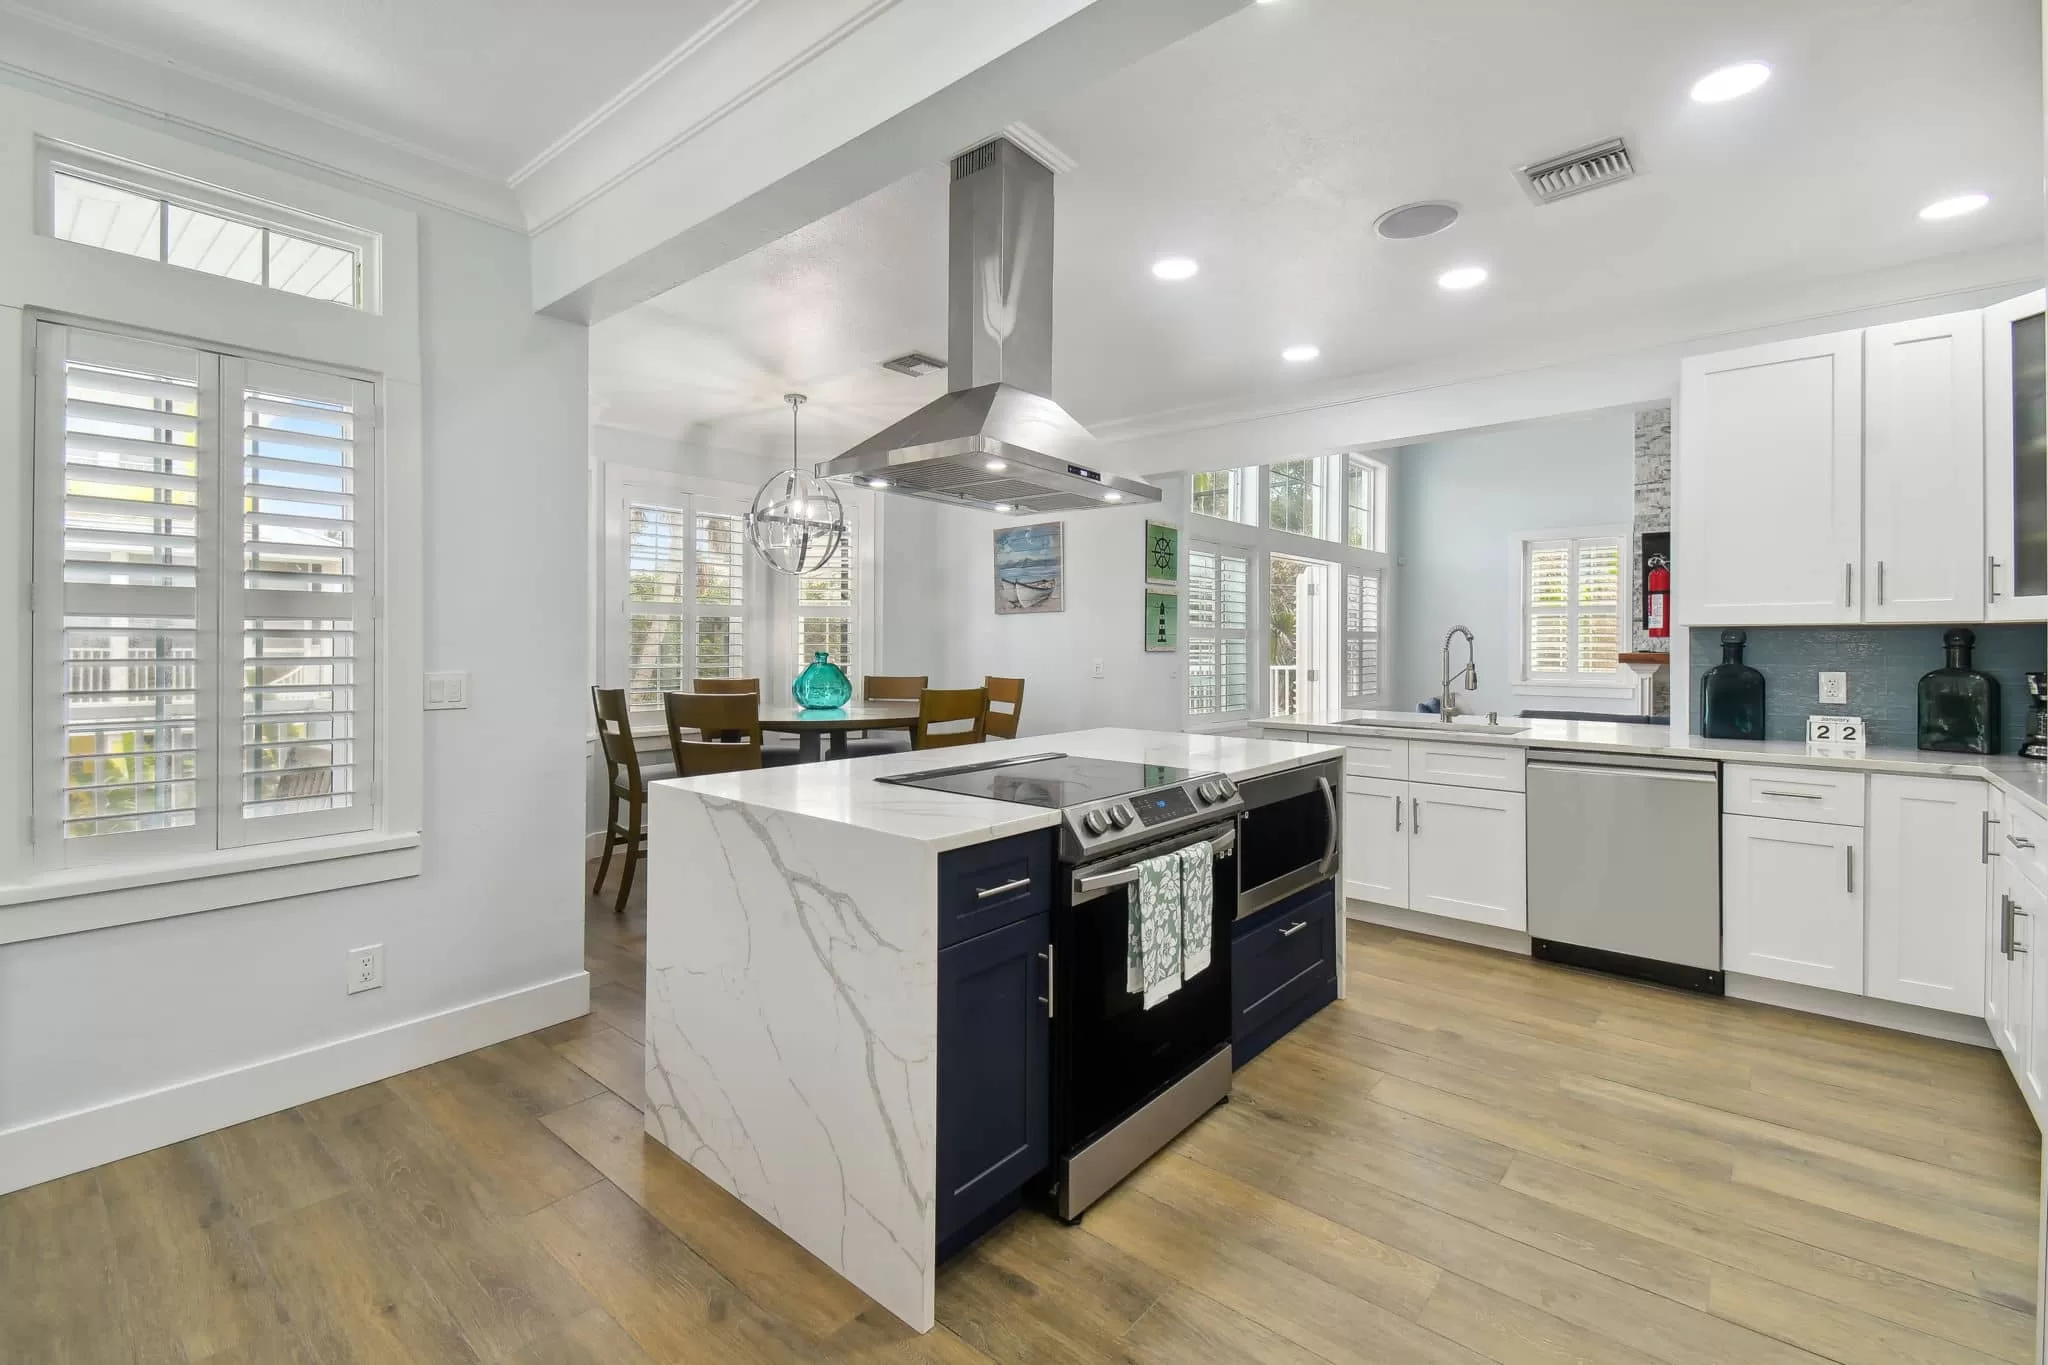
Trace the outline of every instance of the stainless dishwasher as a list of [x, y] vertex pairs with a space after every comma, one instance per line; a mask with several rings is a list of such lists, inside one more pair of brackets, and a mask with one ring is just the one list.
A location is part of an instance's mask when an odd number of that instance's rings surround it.
[[1528, 856], [1528, 926], [1535, 958], [1625, 975], [1704, 993], [1722, 994], [1719, 766], [1712, 761], [1567, 751], [1537, 752], [1527, 764]]

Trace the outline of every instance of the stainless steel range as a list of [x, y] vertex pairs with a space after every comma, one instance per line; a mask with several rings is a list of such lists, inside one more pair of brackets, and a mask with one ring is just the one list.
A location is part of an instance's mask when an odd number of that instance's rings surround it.
[[[1060, 865], [1053, 922], [1054, 990], [1052, 1096], [1054, 1205], [1070, 1221], [1229, 1092], [1231, 1061], [1230, 932], [1237, 913], [1238, 817], [1245, 805], [1234, 783], [1223, 774], [1049, 753], [876, 779], [885, 782], [1060, 810]], [[1206, 842], [1210, 846], [1213, 903], [1208, 966], [1151, 1009], [1126, 984], [1128, 934], [1142, 862]]]

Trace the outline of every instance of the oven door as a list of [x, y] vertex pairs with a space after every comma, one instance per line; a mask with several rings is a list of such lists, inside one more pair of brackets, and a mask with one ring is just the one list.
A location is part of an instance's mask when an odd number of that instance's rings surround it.
[[[1236, 828], [1224, 822], [1061, 872], [1061, 907], [1055, 916], [1054, 1103], [1054, 1154], [1067, 1154], [1131, 1113], [1229, 1041], [1231, 1024], [1230, 931], [1236, 915]], [[1127, 990], [1127, 936], [1141, 861], [1208, 839], [1217, 851], [1212, 866], [1214, 906], [1208, 966], [1151, 1009], [1144, 1009], [1143, 993]]]
[[1342, 770], [1338, 764], [1326, 763], [1241, 782], [1237, 789], [1247, 808], [1241, 816], [1238, 915], [1249, 916], [1335, 874], [1341, 827], [1337, 793], [1342, 788]]

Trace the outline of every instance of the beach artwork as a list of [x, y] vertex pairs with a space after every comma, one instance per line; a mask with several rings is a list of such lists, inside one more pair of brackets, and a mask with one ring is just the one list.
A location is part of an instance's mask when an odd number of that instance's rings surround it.
[[995, 611], [999, 615], [1064, 611], [1063, 522], [1051, 522], [1000, 528], [994, 531]]

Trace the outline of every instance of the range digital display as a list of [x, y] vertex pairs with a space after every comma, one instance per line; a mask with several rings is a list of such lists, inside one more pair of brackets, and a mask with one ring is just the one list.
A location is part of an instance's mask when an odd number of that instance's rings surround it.
[[1196, 810], [1185, 792], [1178, 787], [1130, 799], [1140, 824], [1147, 826], [1193, 815]]

